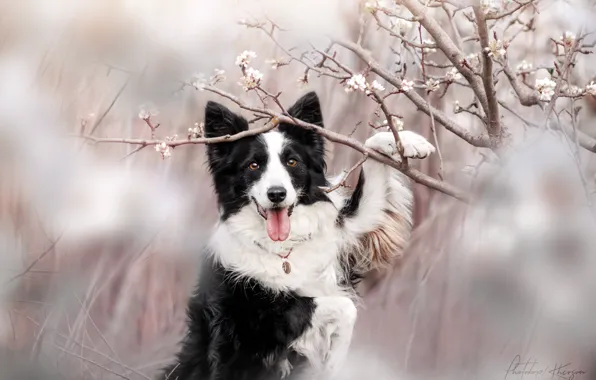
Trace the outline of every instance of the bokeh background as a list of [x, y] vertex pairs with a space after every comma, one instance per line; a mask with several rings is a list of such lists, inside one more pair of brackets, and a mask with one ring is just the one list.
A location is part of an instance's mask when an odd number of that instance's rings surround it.
[[[264, 85], [288, 106], [306, 91], [315, 90], [321, 99], [326, 127], [363, 140], [375, 131], [366, 124], [377, 121], [374, 103], [361, 93], [346, 93], [335, 79], [311, 75], [307, 86], [297, 83], [305, 68], [296, 62], [273, 71], [265, 61], [284, 55], [262, 31], [246, 28], [236, 22], [243, 18], [269, 18], [291, 32], [280, 37], [287, 48], [307, 40], [324, 47], [326, 34], [356, 41], [361, 31], [361, 2], [354, 0], [244, 0], [88, 0], [0, 1], [0, 348], [0, 378], [150, 379], [171, 360], [184, 331], [186, 302], [196, 281], [198, 257], [218, 214], [201, 145], [178, 146], [165, 161], [151, 146], [139, 151], [127, 144], [92, 144], [71, 135], [87, 134], [99, 137], [151, 138], [150, 130], [138, 114], [147, 109], [158, 127], [156, 137], [182, 136], [202, 120], [205, 101], [217, 100], [241, 112], [223, 98], [180, 85], [200, 72], [208, 76], [217, 68], [225, 70], [227, 78], [220, 87], [255, 105], [260, 101], [236, 84], [241, 75], [233, 60], [245, 49], [258, 53], [252, 65], [264, 73]], [[450, 378], [493, 379], [522, 377], [507, 371], [516, 355], [549, 369], [569, 363], [577, 379], [596, 378], [592, 363], [595, 332], [593, 222], [589, 206], [594, 178], [594, 154], [583, 151], [578, 159], [568, 154], [571, 148], [553, 136], [539, 134], [532, 144], [509, 156], [501, 170], [480, 164], [490, 160], [491, 153], [474, 148], [439, 126], [437, 132], [441, 154], [411, 164], [436, 179], [440, 171], [445, 180], [480, 197], [474, 208], [415, 183], [414, 230], [407, 252], [387, 270], [370, 273], [360, 288], [363, 299], [351, 355], [341, 379], [411, 379]], [[525, 60], [536, 67], [553, 63], [550, 39], [584, 24], [589, 32], [595, 15], [591, 1], [538, 1], [533, 32], [516, 39], [507, 52], [512, 65]], [[394, 67], [399, 43], [368, 21], [362, 29], [362, 45], [388, 68]], [[429, 119], [400, 95], [388, 103], [403, 118], [405, 126], [433, 140]], [[360, 158], [350, 148], [328, 143], [329, 172], [351, 167]], [[464, 104], [472, 97], [467, 89], [453, 85], [444, 96], [431, 95], [431, 103], [452, 115], [454, 101]], [[573, 69], [572, 82], [583, 87], [596, 75], [596, 59], [586, 54]], [[507, 83], [498, 83], [498, 94], [528, 119], [541, 120], [541, 110], [519, 106]], [[429, 8], [449, 33], [472, 34], [472, 24], [461, 16], [451, 25], [439, 8]], [[578, 128], [596, 137], [592, 98], [582, 100]], [[503, 121], [515, 135], [529, 133], [512, 114], [503, 111]], [[452, 116], [473, 132], [482, 131], [483, 125], [465, 113]], [[339, 48], [338, 57], [356, 71], [365, 69], [365, 64]], [[525, 377], [573, 379], [545, 372]], [[478, 43], [469, 43], [467, 53], [479, 52]], [[416, 65], [410, 65], [408, 76], [416, 77]]]

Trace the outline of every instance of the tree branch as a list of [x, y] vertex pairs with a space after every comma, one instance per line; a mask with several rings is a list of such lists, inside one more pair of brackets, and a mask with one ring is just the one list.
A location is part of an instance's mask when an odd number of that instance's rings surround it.
[[488, 112], [486, 112], [488, 121], [487, 125], [488, 133], [497, 143], [501, 143], [502, 138], [505, 131], [503, 130], [500, 122], [499, 107], [493, 80], [493, 63], [492, 59], [489, 55], [489, 41], [487, 24], [483, 11], [479, 5], [475, 5], [473, 8], [476, 19], [482, 52], [483, 61], [482, 65], [483, 71], [482, 76], [482, 80], [488, 103]]
[[401, 171], [415, 181], [465, 202], [469, 201], [468, 195], [454, 186], [428, 176], [415, 169], [406, 166], [402, 162], [366, 147], [363, 143], [355, 139], [294, 118], [266, 108], [259, 108], [246, 104], [237, 97], [214, 86], [205, 86], [204, 90], [211, 92], [228, 99], [243, 109], [261, 115], [267, 115], [273, 121], [262, 127], [230, 135], [214, 138], [201, 138], [186, 140], [163, 141], [115, 138], [97, 138], [90, 136], [77, 136], [91, 141], [95, 143], [125, 143], [141, 145], [155, 145], [164, 143], [171, 147], [190, 144], [209, 144], [235, 141], [242, 138], [266, 132], [274, 128], [280, 123], [287, 123], [311, 130], [331, 141], [350, 147], [368, 157]]
[[485, 113], [489, 114], [487, 95], [483, 87], [482, 82], [469, 67], [465, 63], [465, 58], [463, 52], [461, 52], [446, 32], [434, 18], [428, 16], [426, 7], [417, 0], [401, 0], [397, 2], [401, 2], [413, 15], [434, 39], [437, 46], [445, 55], [470, 84], [475, 94], [479, 100]]
[[[458, 124], [443, 112], [433, 107], [429, 104], [419, 95], [413, 91], [409, 91], [404, 93], [419, 109], [428, 115], [432, 112], [435, 119], [448, 130], [472, 145], [478, 147], [492, 147], [491, 141], [488, 135], [474, 135]], [[377, 74], [398, 89], [402, 88], [402, 81], [398, 78], [386, 70], [377, 62], [371, 57], [370, 53], [364, 50], [361, 46], [349, 41], [336, 40], [335, 43], [355, 53], [358, 57], [369, 65], [372, 72]]]

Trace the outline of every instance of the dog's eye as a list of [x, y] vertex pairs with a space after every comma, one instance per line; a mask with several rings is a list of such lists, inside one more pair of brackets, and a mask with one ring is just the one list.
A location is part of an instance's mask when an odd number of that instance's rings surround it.
[[253, 162], [249, 164], [249, 169], [255, 171], [253, 170], [257, 170], [259, 168], [259, 164], [257, 162]]
[[297, 160], [293, 159], [289, 159], [287, 162], [287, 165], [291, 167], [293, 167], [297, 165]]

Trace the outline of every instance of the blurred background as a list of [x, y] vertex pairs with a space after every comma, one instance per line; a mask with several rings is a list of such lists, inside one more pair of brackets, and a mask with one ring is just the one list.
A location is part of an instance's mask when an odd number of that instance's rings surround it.
[[[165, 160], [152, 146], [136, 152], [136, 146], [124, 144], [95, 144], [72, 135], [151, 139], [151, 132], [139, 115], [149, 111], [157, 139], [182, 138], [201, 121], [206, 100], [220, 101], [240, 113], [236, 106], [214, 95], [181, 85], [201, 73], [209, 77], [217, 69], [225, 70], [227, 79], [217, 86], [254, 105], [260, 100], [241, 89], [235, 57], [245, 50], [257, 52], [251, 64], [264, 74], [263, 85], [289, 106], [303, 93], [314, 89], [321, 97], [326, 128], [364, 140], [375, 131], [367, 125], [384, 119], [375, 114], [375, 104], [362, 93], [347, 93], [337, 80], [311, 74], [307, 84], [300, 83], [305, 68], [296, 62], [273, 71], [267, 61], [285, 56], [264, 32], [237, 24], [239, 19], [270, 19], [286, 30], [279, 38], [287, 48], [307, 42], [326, 47], [326, 35], [357, 41], [388, 69], [395, 68], [400, 42], [367, 20], [360, 0], [169, 0], [19, 0], [0, 2], [0, 350], [0, 379], [151, 379], [172, 360], [185, 329], [185, 306], [196, 280], [198, 257], [218, 214], [202, 145], [177, 146]], [[415, 183], [415, 228], [407, 251], [389, 270], [370, 273], [360, 288], [365, 304], [360, 311], [352, 352], [342, 379], [521, 378], [596, 379], [593, 350], [596, 345], [594, 221], [591, 206], [596, 165], [593, 152], [574, 153], [574, 145], [556, 135], [526, 128], [516, 115], [502, 110], [503, 122], [516, 137], [523, 136], [529, 141], [496, 166], [492, 152], [472, 147], [438, 125], [436, 139], [442, 153], [411, 164], [431, 177], [442, 178], [479, 198], [472, 207]], [[524, 61], [536, 68], [553, 64], [551, 38], [558, 39], [565, 31], [594, 28], [594, 6], [591, 1], [538, 1], [532, 10], [533, 30], [515, 39], [507, 51], [512, 67]], [[476, 134], [483, 131], [483, 124], [466, 113], [454, 114], [454, 103], [469, 104], [472, 94], [465, 86], [451, 86], [446, 93], [431, 93], [429, 101]], [[393, 111], [403, 116], [404, 128], [418, 132], [434, 143], [430, 120], [401, 95], [388, 102]], [[473, 24], [461, 13], [450, 21], [439, 5], [428, 10], [452, 37], [473, 35]], [[360, 157], [348, 147], [327, 143], [330, 174], [352, 166]], [[540, 121], [544, 116], [540, 108], [519, 106], [507, 82], [497, 84], [498, 96], [525, 119]], [[596, 61], [592, 55], [580, 55], [569, 80], [582, 88], [596, 76]], [[596, 138], [593, 96], [578, 101], [577, 128]], [[351, 53], [337, 49], [338, 58], [357, 72], [367, 67]], [[477, 53], [481, 47], [474, 41], [466, 45], [466, 54]], [[407, 67], [409, 79], [420, 74], [415, 62]], [[447, 62], [439, 52], [432, 60]]]

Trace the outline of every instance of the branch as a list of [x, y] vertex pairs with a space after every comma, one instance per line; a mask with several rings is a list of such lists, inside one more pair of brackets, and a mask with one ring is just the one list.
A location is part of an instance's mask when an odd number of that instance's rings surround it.
[[499, 107], [493, 80], [493, 63], [492, 59], [489, 55], [489, 41], [487, 24], [484, 15], [484, 13], [480, 6], [476, 5], [473, 8], [476, 19], [482, 52], [483, 61], [482, 65], [483, 71], [482, 76], [482, 80], [488, 103], [488, 112], [486, 112], [488, 121], [487, 126], [489, 136], [497, 140], [500, 143], [504, 132], [501, 126], [499, 112]]
[[[565, 53], [565, 58], [562, 69], [558, 72], [559, 76], [557, 80], [556, 85], [554, 90], [554, 94], [548, 104], [545, 115], [545, 124], [547, 123], [550, 116], [556, 105], [556, 101], [561, 94], [563, 82], [567, 82], [567, 76], [571, 68], [575, 55], [580, 44], [583, 39], [578, 32], [577, 36], [578, 36], [574, 42], [571, 46], [565, 45], [566, 52]], [[557, 66], [555, 63], [555, 67], [559, 70]]]
[[470, 84], [475, 94], [478, 98], [482, 107], [487, 115], [489, 113], [488, 100], [481, 81], [469, 67], [465, 63], [465, 58], [463, 52], [461, 52], [446, 32], [434, 18], [428, 16], [426, 7], [417, 0], [399, 0], [406, 7], [434, 39], [437, 46], [445, 55]]
[[273, 129], [281, 122], [298, 126], [315, 132], [329, 140], [352, 148], [377, 161], [399, 170], [417, 182], [427, 186], [464, 202], [468, 202], [468, 195], [452, 185], [432, 178], [415, 169], [406, 166], [402, 162], [366, 147], [363, 143], [353, 138], [323, 128], [274, 111], [267, 108], [259, 108], [246, 104], [237, 97], [214, 86], [205, 86], [204, 90], [214, 93], [228, 99], [243, 109], [261, 115], [266, 115], [270, 117], [272, 122], [262, 127], [230, 135], [214, 138], [201, 138], [186, 140], [163, 141], [115, 138], [97, 138], [90, 136], [76, 136], [97, 143], [125, 143], [141, 145], [150, 145], [165, 144], [171, 147], [190, 144], [209, 144], [236, 141], [242, 138], [263, 133]]
[[[273, 129], [277, 126], [276, 120], [272, 120], [272, 122], [268, 123], [263, 126], [231, 135], [227, 135], [211, 138], [201, 138], [166, 141], [154, 139], [150, 140], [138, 139], [116, 138], [98, 138], [88, 135], [69, 135], [72, 137], [82, 138], [95, 143], [121, 143], [145, 146], [157, 145], [163, 143], [173, 148], [178, 146], [192, 144], [211, 144], [236, 141], [243, 138], [256, 135], [267, 132]], [[250, 108], [256, 112], [257, 108]], [[273, 111], [265, 110], [269, 113], [273, 113]]]
[[510, 67], [507, 62], [503, 62], [503, 71], [508, 79], [512, 87], [519, 99], [521, 104], [524, 106], [531, 106], [539, 104], [539, 97], [538, 92], [534, 90], [523, 86], [515, 74]]
[[[433, 107], [429, 104], [419, 95], [413, 91], [409, 91], [404, 93], [419, 109], [428, 115], [432, 113], [435, 119], [448, 130], [475, 147], [492, 147], [491, 140], [488, 135], [474, 135], [458, 124], [443, 112]], [[372, 72], [377, 74], [398, 89], [402, 87], [402, 81], [398, 78], [386, 70], [377, 62], [371, 57], [370, 53], [364, 50], [361, 46], [349, 41], [335, 40], [337, 44], [344, 47], [353, 52], [362, 60], [370, 66]]]
[[503, 12], [499, 14], [491, 15], [487, 15], [486, 18], [488, 20], [498, 20], [508, 16], [527, 6], [528, 5], [533, 4], [534, 0], [531, 0], [524, 3], [517, 3], [518, 5], [519, 6], [515, 7], [508, 11]]

